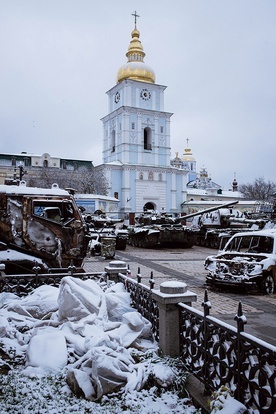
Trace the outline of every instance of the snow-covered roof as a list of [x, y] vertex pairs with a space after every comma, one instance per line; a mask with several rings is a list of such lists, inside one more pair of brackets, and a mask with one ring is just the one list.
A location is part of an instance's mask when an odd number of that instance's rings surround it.
[[219, 195], [220, 197], [231, 198], [244, 198], [244, 196], [241, 192], [237, 191], [233, 192], [234, 191], [226, 191], [222, 190], [222, 192], [218, 194], [216, 188], [201, 189], [197, 188], [192, 188], [188, 187], [187, 190], [187, 195], [195, 195], [210, 196]]
[[86, 194], [76, 193], [74, 196], [74, 197], [77, 201], [78, 199], [87, 200], [102, 200], [116, 202], [118, 203], [119, 201], [117, 198], [108, 196], [101, 195], [95, 194]]
[[[193, 200], [195, 201], [190, 200], [182, 203], [183, 206], [187, 206], [191, 205], [196, 206], [200, 206], [204, 207], [204, 205], [213, 205], [215, 206], [220, 205], [226, 203], [228, 204], [231, 200]], [[242, 205], [250, 205], [254, 206], [256, 203], [256, 201], [252, 201], [238, 200], [238, 202], [237, 206]], [[233, 202], [233, 203], [237, 200], [232, 200]]]
[[51, 189], [40, 188], [36, 187], [27, 187], [25, 181], [21, 181], [21, 182], [19, 186], [15, 185], [0, 185], [0, 193], [11, 194], [17, 194], [48, 195], [62, 195], [67, 196], [69, 195], [68, 191], [59, 188], [57, 184], [53, 184]]

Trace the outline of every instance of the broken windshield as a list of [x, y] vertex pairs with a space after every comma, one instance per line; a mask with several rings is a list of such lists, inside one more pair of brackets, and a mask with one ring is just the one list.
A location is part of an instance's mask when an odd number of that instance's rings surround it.
[[273, 244], [274, 240], [272, 237], [264, 236], [245, 236], [247, 235], [239, 237], [235, 237], [231, 240], [229, 242], [225, 250], [228, 251], [232, 251], [250, 253], [273, 253]]
[[47, 202], [38, 200], [33, 202], [33, 215], [38, 216], [45, 219], [53, 221], [57, 223], [63, 223], [73, 218], [74, 218], [74, 210], [72, 204], [69, 202], [60, 201], [60, 202], [54, 201], [56, 202]]

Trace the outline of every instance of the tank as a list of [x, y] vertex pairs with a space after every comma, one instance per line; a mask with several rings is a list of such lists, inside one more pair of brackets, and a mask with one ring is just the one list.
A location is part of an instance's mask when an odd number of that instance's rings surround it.
[[44, 189], [27, 187], [23, 181], [20, 186], [12, 185], [0, 185], [0, 239], [1, 261], [6, 267], [5, 274], [29, 273], [35, 260], [43, 268], [63, 268], [73, 265], [77, 267], [82, 266], [87, 247], [86, 226], [74, 199], [67, 191], [59, 189], [57, 185], [53, 185], [51, 189]]
[[232, 201], [232, 202], [224, 204], [184, 216], [186, 219], [193, 218], [191, 227], [196, 233], [196, 244], [217, 249], [221, 249], [228, 239], [234, 234], [238, 232], [247, 231], [254, 229], [264, 229], [270, 218], [267, 216], [242, 212], [238, 208], [234, 207], [239, 201]]
[[159, 214], [158, 212], [152, 210], [148, 210], [135, 217], [135, 225], [128, 227], [129, 240], [129, 244], [137, 247], [150, 248], [154, 248], [158, 246], [180, 247], [187, 248], [191, 247], [195, 244], [196, 240], [195, 232], [182, 224], [181, 217], [174, 217], [170, 214], [164, 213]]
[[90, 238], [88, 249], [90, 253], [95, 254], [100, 254], [105, 257], [109, 258], [114, 257], [115, 253], [115, 249], [120, 250], [125, 250], [127, 245], [128, 237], [128, 231], [118, 224], [123, 223], [123, 220], [110, 218], [106, 214], [100, 210], [96, 210], [93, 214], [83, 214], [84, 219], [88, 227]]

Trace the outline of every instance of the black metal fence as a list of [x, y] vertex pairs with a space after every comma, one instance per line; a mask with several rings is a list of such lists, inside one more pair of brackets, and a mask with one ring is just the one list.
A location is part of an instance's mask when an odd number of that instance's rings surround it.
[[35, 289], [40, 286], [45, 285], [50, 285], [55, 287], [59, 287], [62, 278], [66, 276], [70, 276], [79, 278], [83, 280], [92, 279], [96, 279], [98, 280], [102, 273], [96, 272], [88, 272], [78, 273], [74, 271], [74, 269], [67, 271], [64, 268], [64, 272], [60, 273], [54, 273], [38, 274], [40, 273], [33, 274], [11, 275], [0, 275], [0, 292], [8, 292], [16, 294], [20, 296], [24, 296], [30, 293]]
[[205, 384], [206, 391], [217, 390], [224, 384], [233, 394], [235, 398], [246, 406], [250, 413], [276, 413], [276, 348], [244, 332], [244, 327], [246, 319], [242, 311], [242, 304], [239, 302], [238, 311], [236, 317], [237, 329], [209, 315], [210, 304], [206, 290], [203, 304], [204, 312], [198, 311], [187, 305], [179, 304], [181, 315], [181, 340], [182, 358], [189, 370], [200, 380]]
[[[244, 332], [244, 326], [246, 322], [246, 318], [242, 311], [242, 304], [239, 303], [237, 314], [235, 318], [237, 324], [236, 328], [209, 315], [211, 304], [208, 299], [208, 294], [206, 290], [203, 304], [204, 312], [199, 311], [190, 306], [180, 303], [178, 305], [180, 313], [180, 332], [181, 356], [187, 369], [201, 381], [205, 384], [206, 393], [219, 389], [222, 385], [227, 387], [238, 401], [244, 404], [250, 414], [269, 414], [276, 413], [276, 348]], [[155, 335], [158, 341], [159, 334], [158, 305], [152, 298], [153, 282], [149, 288], [141, 283], [141, 276], [138, 268], [137, 281], [120, 274], [119, 279], [130, 293], [133, 305], [142, 315], [152, 322]], [[153, 281], [153, 275], [149, 281]]]
[[144, 317], [151, 322], [152, 326], [152, 331], [154, 336], [157, 341], [159, 340], [159, 309], [156, 301], [152, 297], [152, 290], [154, 287], [153, 273], [151, 271], [151, 276], [149, 280], [150, 288], [145, 285], [141, 283], [141, 277], [140, 270], [138, 267], [137, 281], [123, 274], [119, 273], [118, 276], [118, 280], [124, 284], [126, 289], [130, 294], [132, 304], [142, 315]]

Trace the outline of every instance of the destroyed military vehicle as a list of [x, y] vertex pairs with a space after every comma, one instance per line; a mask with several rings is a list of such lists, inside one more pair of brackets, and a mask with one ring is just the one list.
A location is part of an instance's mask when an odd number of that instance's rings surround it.
[[143, 213], [135, 217], [135, 225], [130, 226], [128, 227], [129, 237], [129, 244], [137, 247], [150, 248], [154, 248], [158, 246], [165, 246], [189, 248], [195, 244], [196, 238], [195, 233], [190, 229], [181, 223], [181, 217], [174, 217], [170, 214], [164, 213], [159, 213], [153, 210], [148, 210]]
[[127, 245], [128, 237], [128, 231], [121, 226], [118, 225], [124, 221], [122, 220], [108, 217], [106, 213], [100, 210], [96, 210], [93, 214], [83, 212], [83, 217], [87, 225], [90, 240], [88, 246], [88, 251], [93, 254], [100, 255], [109, 258], [114, 257], [115, 253], [115, 249], [120, 250], [125, 250]]
[[206, 283], [211, 287], [225, 288], [224, 289], [233, 287], [238, 288], [239, 292], [245, 291], [251, 289], [256, 289], [265, 294], [271, 294], [275, 292], [276, 276], [276, 229], [268, 229], [237, 233], [230, 238], [223, 249], [216, 255], [207, 257], [205, 261], [205, 268], [208, 272], [206, 279]]
[[45, 270], [49, 268], [65, 268], [72, 264], [77, 267], [81, 267], [87, 250], [86, 225], [73, 197], [67, 191], [59, 189], [57, 185], [53, 185], [51, 189], [46, 189], [26, 187], [25, 181], [18, 185], [0, 185], [0, 262], [6, 274], [21, 274], [32, 273], [35, 265]]
[[234, 207], [239, 201], [232, 201], [229, 203], [223, 204], [190, 214], [184, 216], [185, 219], [193, 218], [191, 229], [196, 232], [196, 244], [198, 245], [217, 249], [223, 247], [223, 242], [225, 243], [231, 236], [238, 232], [245, 231], [249, 231], [255, 229], [262, 229], [268, 221], [268, 217], [254, 215], [254, 217], [246, 212], [242, 212], [237, 208]]

